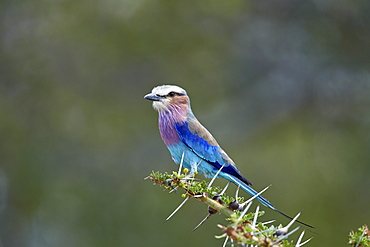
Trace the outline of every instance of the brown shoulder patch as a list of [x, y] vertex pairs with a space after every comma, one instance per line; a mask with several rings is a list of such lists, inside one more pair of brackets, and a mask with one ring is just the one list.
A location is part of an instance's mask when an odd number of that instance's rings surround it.
[[189, 125], [189, 128], [192, 133], [195, 133], [200, 137], [204, 139], [210, 144], [214, 146], [220, 146], [212, 135], [200, 122], [195, 119], [189, 119], [188, 121]]

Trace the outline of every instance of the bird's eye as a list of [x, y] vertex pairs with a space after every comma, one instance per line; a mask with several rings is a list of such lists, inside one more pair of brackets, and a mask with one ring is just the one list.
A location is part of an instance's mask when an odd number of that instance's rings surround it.
[[173, 92], [170, 92], [168, 95], [168, 96], [173, 97], [177, 94]]

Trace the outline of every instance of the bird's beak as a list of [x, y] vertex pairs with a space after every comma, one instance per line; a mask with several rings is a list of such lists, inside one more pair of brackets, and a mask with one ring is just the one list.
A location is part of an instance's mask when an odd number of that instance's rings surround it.
[[146, 95], [145, 94], [144, 99], [147, 99], [153, 101], [161, 101], [162, 97], [159, 96], [155, 94], [151, 93], [150, 93]]

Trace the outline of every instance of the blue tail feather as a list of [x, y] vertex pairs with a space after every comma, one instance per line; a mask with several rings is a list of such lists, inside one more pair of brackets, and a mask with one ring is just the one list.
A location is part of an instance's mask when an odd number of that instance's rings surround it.
[[[232, 182], [241, 188], [246, 192], [251, 195], [254, 196], [258, 194], [258, 192], [256, 191], [248, 185], [238, 178], [235, 177], [229, 174], [221, 172], [222, 173], [218, 176], [224, 178]], [[261, 204], [271, 209], [288, 218], [292, 220], [293, 218], [278, 210], [266, 199], [260, 195], [259, 194], [256, 198]], [[314, 227], [301, 221], [297, 220], [296, 221], [296, 222], [304, 226], [306, 226], [310, 228], [314, 228]]]
[[[226, 173], [223, 173], [219, 175], [219, 176], [224, 178], [232, 182], [241, 188], [246, 192], [253, 196], [257, 195], [259, 193], [256, 191], [244, 182], [237, 178], [231, 175]], [[255, 198], [265, 206], [275, 211], [276, 211], [276, 208], [266, 199], [260, 195], [259, 195]]]

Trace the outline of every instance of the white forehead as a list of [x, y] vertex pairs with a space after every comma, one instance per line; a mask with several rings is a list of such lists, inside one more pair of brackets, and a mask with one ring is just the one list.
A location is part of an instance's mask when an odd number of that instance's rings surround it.
[[163, 86], [158, 86], [154, 88], [153, 88], [152, 92], [153, 94], [157, 94], [163, 96], [169, 94], [171, 92], [179, 93], [182, 94], [186, 95], [186, 91], [180, 87], [175, 85], [161, 85]]

